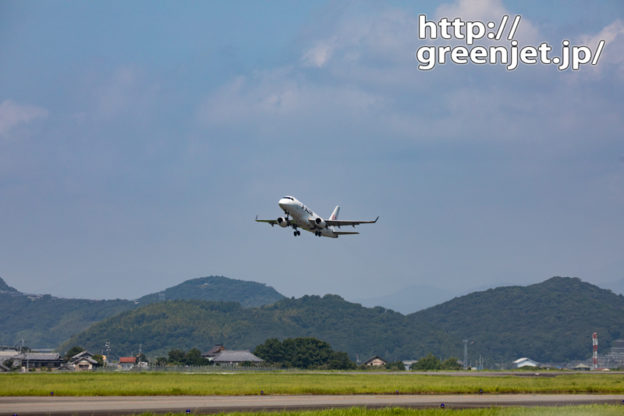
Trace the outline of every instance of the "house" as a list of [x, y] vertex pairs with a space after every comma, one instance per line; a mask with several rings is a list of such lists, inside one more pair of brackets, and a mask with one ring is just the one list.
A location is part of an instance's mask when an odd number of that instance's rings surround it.
[[[21, 353], [17, 350], [13, 349], [4, 349], [0, 350], [0, 365], [5, 368], [10, 369], [14, 363], [14, 362], [13, 358], [19, 355]], [[3, 371], [7, 371], [9, 370], [4, 370], [0, 367], [0, 372]]]
[[40, 368], [44, 368], [51, 369], [60, 367], [62, 363], [61, 357], [59, 353], [50, 353], [28, 352], [24, 352], [26, 353], [21, 353], [12, 358], [15, 361], [19, 362], [21, 366], [26, 369]]
[[363, 366], [377, 367], [381, 367], [386, 365], [388, 363], [380, 357], [378, 356], [374, 356], [366, 360], [363, 364]]
[[218, 354], [210, 359], [216, 364], [237, 365], [241, 363], [259, 363], [264, 361], [250, 352], [246, 350], [228, 350], [222, 349]]
[[202, 357], [210, 360], [211, 359], [216, 356], [225, 349], [223, 345], [217, 345], [207, 352], [202, 354]]
[[591, 370], [591, 368], [590, 366], [583, 363], [580, 363], [573, 367], [573, 370], [580, 371], [587, 371]]
[[3, 362], [12, 358], [20, 354], [20, 351], [13, 349], [2, 349], [4, 350], [0, 350], [0, 362]]
[[122, 370], [128, 370], [134, 368], [137, 362], [137, 358], [135, 357], [120, 357], [119, 360], [119, 364]]
[[93, 354], [85, 350], [73, 356], [69, 359], [69, 363], [74, 370], [79, 371], [86, 371], [91, 370], [100, 364], [93, 358]]
[[515, 366], [515, 368], [530, 367], [538, 367], [539, 365], [540, 364], [531, 359], [526, 357], [522, 357], [512, 362]]

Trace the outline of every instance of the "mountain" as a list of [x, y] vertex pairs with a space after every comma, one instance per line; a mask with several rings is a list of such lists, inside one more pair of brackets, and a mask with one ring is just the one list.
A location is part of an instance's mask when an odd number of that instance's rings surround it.
[[163, 291], [144, 296], [138, 299], [139, 304], [152, 303], [165, 300], [196, 300], [213, 301], [236, 302], [240, 303], [244, 307], [254, 307], [274, 303], [284, 298], [284, 296], [271, 287], [261, 283], [232, 279], [221, 276], [212, 276], [188, 280], [178, 285], [169, 288]]
[[[503, 287], [470, 294], [408, 316], [416, 324], [425, 321], [454, 340], [468, 339], [473, 350], [486, 357], [518, 357], [526, 356], [541, 362], [562, 362], [575, 359], [584, 359], [592, 355], [591, 335], [595, 330], [599, 333], [601, 348], [606, 349], [612, 341], [624, 336], [624, 297], [576, 278], [554, 277], [544, 282], [523, 287], [519, 286]], [[445, 350], [456, 353], [457, 349]]]
[[119, 299], [115, 300], [96, 300], [59, 298], [49, 295], [31, 295], [22, 293], [6, 284], [4, 280], [0, 279], [0, 344], [14, 346], [23, 339], [26, 345], [37, 348], [54, 347], [97, 322], [145, 304], [157, 301], [161, 296], [170, 299], [195, 299], [235, 301], [247, 306], [256, 306], [274, 302], [284, 297], [272, 288], [262, 284], [214, 276], [185, 281], [181, 284], [157, 293], [145, 296], [136, 301]]
[[3, 294], [19, 293], [18, 292], [18, 291], [12, 287], [8, 286], [4, 280], [0, 277], [0, 295]]
[[67, 299], [59, 298], [48, 295], [27, 295], [17, 291], [8, 293], [0, 291], [0, 345], [16, 345], [23, 339], [26, 345], [32, 347], [56, 347], [61, 342], [76, 333], [88, 328], [91, 324], [135, 307], [134, 302], [126, 300], [101, 300]]
[[369, 308], [346, 301], [337, 295], [307, 296], [297, 299], [284, 299], [272, 305], [246, 309], [237, 304], [196, 301], [170, 301], [150, 304], [108, 319], [95, 325], [66, 342], [62, 348], [78, 345], [97, 351], [105, 340], [110, 340], [114, 355], [123, 355], [137, 350], [140, 343], [147, 355], [164, 355], [169, 349], [198, 347], [205, 350], [220, 342], [230, 348], [252, 349], [272, 336], [278, 338], [312, 336], [329, 342], [334, 349], [348, 352], [352, 358], [365, 359], [376, 354], [390, 360], [417, 358], [431, 352], [442, 358], [463, 356], [463, 339], [469, 339], [469, 360], [475, 362], [480, 355], [490, 367], [524, 356], [543, 362], [562, 362], [587, 358], [591, 353], [591, 332], [599, 331], [602, 348], [607, 348], [613, 340], [624, 336], [624, 297], [574, 278], [554, 277], [544, 282], [524, 287], [519, 286], [503, 287], [469, 294], [407, 316], [381, 307]]
[[[232, 349], [252, 349], [270, 337], [315, 337], [329, 341], [334, 349], [359, 354], [365, 359], [374, 354], [382, 353], [388, 356], [398, 356], [405, 352], [395, 350], [416, 337], [412, 329], [407, 328], [405, 316], [393, 311], [382, 308], [365, 308], [358, 304], [350, 303], [335, 295], [307, 296], [297, 299], [284, 299], [272, 305], [255, 308], [243, 308], [236, 303], [193, 301], [168, 301], [150, 304], [121, 314], [94, 325], [86, 331], [74, 337], [61, 346], [61, 351], [75, 345], [97, 351], [107, 339], [111, 342], [113, 356], [125, 355], [138, 350], [138, 345], [142, 343], [142, 349], [148, 356], [166, 355], [167, 351], [174, 348], [189, 349], [195, 347], [206, 350], [217, 344], [223, 344]], [[389, 348], [379, 351], [379, 344], [388, 343]]]

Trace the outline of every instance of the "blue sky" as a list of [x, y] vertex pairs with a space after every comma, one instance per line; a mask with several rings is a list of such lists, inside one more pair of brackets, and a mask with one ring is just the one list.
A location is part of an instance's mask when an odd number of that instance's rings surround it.
[[[411, 286], [427, 285], [455, 292], [494, 285], [535, 283], [555, 275], [577, 276], [599, 285], [624, 278], [624, 117], [624, 6], [622, 2], [451, 0], [419, 2], [245, 2], [36, 2], [0, 1], [0, 276], [22, 291], [77, 297], [134, 298], [195, 277], [215, 274], [267, 283], [288, 296], [335, 293], [352, 300], [383, 295]], [[428, 72], [419, 71], [413, 53], [425, 42], [417, 38], [417, 15], [423, 13], [432, 19], [448, 16], [499, 21], [502, 14], [523, 15], [517, 38], [527, 45], [545, 41], [556, 47], [565, 39], [592, 46], [603, 38], [607, 43], [598, 66], [562, 72], [551, 66], [535, 65], [508, 72], [501, 66], [445, 65]], [[337, 203], [344, 219], [382, 218], [375, 226], [361, 226], [359, 236], [335, 240], [315, 238], [307, 233], [296, 240], [289, 231], [254, 223], [255, 214], [268, 219], [279, 216], [278, 198], [293, 194], [321, 214], [328, 215]]]

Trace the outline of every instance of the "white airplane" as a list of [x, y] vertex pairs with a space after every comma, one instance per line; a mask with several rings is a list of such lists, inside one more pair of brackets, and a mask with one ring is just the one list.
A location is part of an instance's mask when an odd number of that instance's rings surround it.
[[366, 223], [376, 223], [379, 217], [372, 221], [355, 221], [337, 220], [340, 208], [337, 205], [328, 219], [324, 219], [305, 206], [302, 202], [291, 196], [285, 196], [278, 201], [278, 205], [282, 208], [286, 215], [285, 217], [280, 217], [275, 220], [268, 220], [255, 218], [257, 222], [269, 223], [271, 226], [278, 225], [282, 227], [293, 227], [295, 236], [301, 235], [299, 228], [313, 233], [317, 236], [321, 236], [333, 238], [337, 238], [341, 235], [359, 234], [359, 232], [351, 231], [339, 231], [340, 226], [354, 226]]

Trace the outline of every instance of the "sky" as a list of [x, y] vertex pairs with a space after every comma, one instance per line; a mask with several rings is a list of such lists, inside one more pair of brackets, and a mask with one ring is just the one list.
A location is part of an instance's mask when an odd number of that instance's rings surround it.
[[[196, 277], [216, 275], [265, 283], [287, 296], [334, 293], [351, 300], [384, 296], [410, 287], [426, 286], [455, 293], [499, 285], [532, 284], [556, 276], [575, 276], [599, 285], [624, 279], [624, 6], [621, 1], [511, 1], [507, 0], [379, 1], [132, 1], [0, 1], [0, 276], [22, 292], [91, 298], [136, 298]], [[494, 64], [442, 64], [427, 72], [419, 69], [415, 51], [426, 45], [465, 45], [464, 40], [419, 39], [418, 15], [437, 22], [443, 17], [499, 23], [503, 15], [522, 16], [515, 38], [522, 46], [548, 43], [560, 51], [563, 40], [594, 49], [601, 39], [606, 42], [598, 63], [572, 71], [545, 64], [522, 65], [514, 71]], [[341, 206], [341, 219], [379, 219], [378, 224], [359, 226], [360, 235], [330, 240], [254, 222], [255, 216], [274, 219], [281, 215], [277, 200], [291, 194], [322, 215], [329, 215], [336, 204]]]

